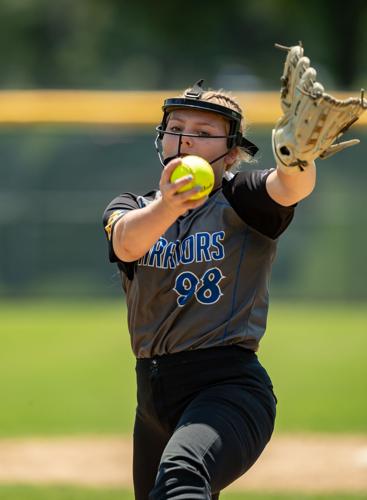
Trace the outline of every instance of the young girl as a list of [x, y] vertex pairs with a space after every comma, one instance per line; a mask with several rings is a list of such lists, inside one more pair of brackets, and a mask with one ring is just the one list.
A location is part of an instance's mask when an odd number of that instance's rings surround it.
[[[235, 99], [225, 92], [203, 90], [201, 80], [179, 98], [166, 99], [163, 108], [164, 113], [156, 143], [163, 168], [158, 189], [142, 196], [129, 193], [121, 194], [109, 204], [104, 215], [104, 225], [109, 244], [110, 261], [118, 263], [128, 308], [128, 322], [133, 351], [137, 359], [137, 406], [134, 433], [134, 486], [136, 499], [218, 499], [220, 491], [248, 470], [258, 458], [271, 437], [274, 425], [276, 402], [270, 378], [258, 360], [256, 352], [266, 326], [269, 278], [278, 238], [292, 221], [295, 204], [312, 192], [315, 182], [315, 167], [312, 163], [304, 171], [288, 175], [281, 168], [230, 173], [240, 161], [254, 155], [258, 148], [244, 137], [243, 113]], [[215, 186], [209, 197], [194, 201], [190, 200], [196, 189], [179, 193], [180, 188], [189, 183], [190, 176], [171, 183], [170, 178], [181, 157], [192, 154], [199, 156], [211, 163], [215, 176]]]

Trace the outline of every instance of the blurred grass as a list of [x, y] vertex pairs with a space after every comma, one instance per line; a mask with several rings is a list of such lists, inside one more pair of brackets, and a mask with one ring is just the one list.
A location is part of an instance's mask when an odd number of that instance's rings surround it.
[[[0, 485], [0, 500], [133, 500], [134, 496], [132, 492], [116, 489], [103, 489], [77, 488], [62, 486], [24, 486]], [[233, 493], [225, 492], [220, 495], [220, 500], [306, 500], [357, 500], [367, 498], [362, 494], [327, 494], [323, 495], [317, 494], [283, 493], [274, 494], [268, 493], [259, 493], [247, 492]]]
[[367, 401], [365, 397], [367, 386], [367, 366], [366, 362], [367, 336], [367, 308], [365, 303], [322, 303], [315, 304], [275, 304], [271, 306], [267, 331], [258, 354], [271, 376], [279, 402], [278, 407], [277, 429], [283, 431], [354, 432], [367, 432]]
[[[0, 436], [48, 435], [92, 433], [130, 433], [132, 429], [135, 404], [134, 358], [131, 353], [129, 337], [126, 326], [126, 312], [122, 301], [84, 301], [70, 302], [3, 302], [0, 306], [1, 329], [0, 388], [2, 407], [0, 414]], [[272, 303], [267, 333], [263, 341], [259, 356], [272, 378], [279, 401], [277, 431], [367, 432], [367, 402], [365, 397], [367, 374], [365, 355], [367, 344], [367, 313], [365, 304], [306, 304]]]
[[55, 434], [93, 432], [99, 433], [126, 432], [132, 427], [134, 400], [134, 363], [129, 344], [129, 338], [126, 329], [125, 309], [118, 303], [77, 302], [73, 303], [10, 303], [0, 309], [2, 328], [0, 375], [0, 391], [2, 395], [3, 410], [0, 414], [0, 432], [4, 435]]
[[81, 488], [64, 486], [27, 486], [0, 485], [0, 500], [134, 500], [134, 494], [125, 490], [121, 490]]

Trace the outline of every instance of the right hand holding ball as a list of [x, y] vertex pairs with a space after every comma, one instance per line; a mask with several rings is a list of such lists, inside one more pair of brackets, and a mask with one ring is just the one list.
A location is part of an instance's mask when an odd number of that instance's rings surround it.
[[189, 175], [192, 175], [192, 181], [179, 189], [178, 192], [185, 192], [198, 186], [202, 189], [190, 197], [190, 200], [198, 200], [208, 195], [213, 189], [215, 179], [213, 170], [209, 163], [204, 159], [198, 156], [193, 155], [189, 155], [182, 158], [180, 163], [174, 170], [171, 175], [170, 182], [173, 183], [178, 180]]

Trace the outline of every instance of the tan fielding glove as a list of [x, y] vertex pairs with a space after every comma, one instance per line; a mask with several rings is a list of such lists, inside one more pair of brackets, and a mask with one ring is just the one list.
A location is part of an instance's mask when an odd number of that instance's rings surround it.
[[288, 52], [281, 81], [281, 94], [280, 98], [283, 115], [278, 121], [272, 133], [272, 141], [273, 151], [278, 167], [290, 174], [304, 170], [311, 163], [319, 157], [324, 159], [348, 147], [360, 143], [358, 139], [333, 144], [360, 116], [367, 108], [367, 103], [362, 89], [360, 98], [349, 98], [345, 100], [339, 100], [324, 92], [324, 87], [316, 81], [316, 70], [310, 66], [310, 60], [303, 55], [304, 51], [301, 45], [285, 47], [276, 44], [276, 46]]

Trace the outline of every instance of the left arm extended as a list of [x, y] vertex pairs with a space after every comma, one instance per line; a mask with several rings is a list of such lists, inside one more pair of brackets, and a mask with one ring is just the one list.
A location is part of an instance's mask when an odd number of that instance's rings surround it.
[[324, 92], [324, 88], [316, 79], [316, 70], [310, 66], [310, 59], [304, 56], [304, 51], [301, 45], [287, 47], [276, 45], [287, 52], [281, 83], [280, 102], [283, 114], [277, 123], [272, 133], [272, 146], [277, 169], [268, 176], [266, 183], [267, 192], [273, 200], [284, 206], [290, 206], [307, 197], [314, 189], [316, 178], [316, 169], [314, 161], [318, 158], [324, 159], [346, 148], [359, 143], [358, 138], [343, 142], [338, 141], [345, 132], [359, 117], [367, 108], [367, 102], [364, 98], [364, 93], [362, 89], [360, 98], [351, 98], [344, 100], [339, 100]]

